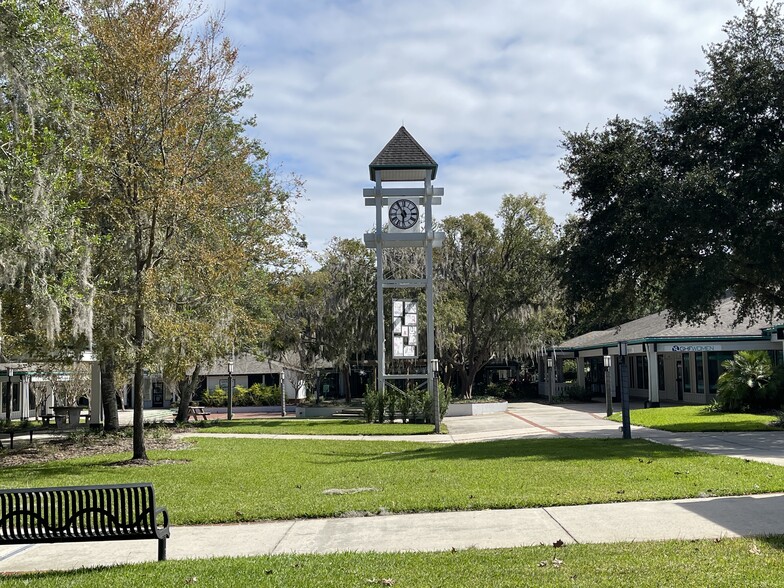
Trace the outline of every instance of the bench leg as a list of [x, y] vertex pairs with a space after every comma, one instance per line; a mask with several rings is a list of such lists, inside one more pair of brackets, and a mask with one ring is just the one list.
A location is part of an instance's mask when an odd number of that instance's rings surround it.
[[158, 539], [158, 561], [166, 561], [166, 538]]

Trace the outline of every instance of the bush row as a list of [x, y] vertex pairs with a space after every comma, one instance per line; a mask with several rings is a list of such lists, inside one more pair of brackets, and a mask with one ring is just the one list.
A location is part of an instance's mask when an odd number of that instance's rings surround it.
[[[257, 383], [248, 388], [244, 388], [240, 386], [235, 386], [232, 398], [232, 404], [237, 407], [246, 406], [278, 406], [281, 402], [281, 391], [279, 387], [275, 386], [267, 386]], [[203, 392], [201, 396], [201, 401], [204, 406], [211, 407], [226, 407], [228, 403], [228, 393], [220, 388], [215, 388], [213, 391], [208, 390]]]
[[[364, 410], [366, 422], [392, 422], [399, 416], [404, 423], [413, 421], [429, 423], [433, 422], [433, 399], [426, 389], [418, 389], [414, 387], [408, 387], [405, 391], [389, 388], [383, 396], [374, 388], [367, 386], [364, 401]], [[438, 385], [439, 397], [440, 418], [444, 417], [451, 399], [451, 393], [440, 381]]]

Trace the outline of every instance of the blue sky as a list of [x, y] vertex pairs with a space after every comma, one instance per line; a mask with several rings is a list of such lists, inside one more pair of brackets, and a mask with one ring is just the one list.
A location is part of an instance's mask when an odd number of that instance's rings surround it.
[[673, 89], [693, 85], [695, 70], [704, 68], [703, 46], [723, 39], [722, 24], [742, 11], [734, 0], [337, 0], [208, 0], [207, 6], [225, 10], [225, 32], [239, 49], [239, 61], [248, 69], [255, 96], [246, 105], [246, 114], [256, 114], [259, 126], [252, 132], [264, 142], [281, 174], [295, 173], [305, 181], [307, 195], [298, 205], [299, 225], [314, 250], [322, 249], [331, 237], [360, 238], [374, 223], [373, 211], [363, 205], [362, 188], [371, 186], [367, 166], [402, 123], [440, 165], [435, 185], [446, 189], [437, 217], [482, 211], [493, 215], [504, 193], [546, 194], [548, 212], [560, 223], [572, 210], [571, 197], [560, 190], [563, 178], [558, 170], [563, 132], [599, 127], [616, 114], [626, 118], [658, 117]]

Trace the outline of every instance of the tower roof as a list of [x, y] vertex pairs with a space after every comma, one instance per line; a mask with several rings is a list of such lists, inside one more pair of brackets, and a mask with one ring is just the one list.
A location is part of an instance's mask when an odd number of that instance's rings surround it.
[[383, 181], [419, 181], [427, 178], [431, 180], [435, 179], [438, 165], [402, 125], [397, 132], [369, 165], [370, 178], [373, 182], [379, 179]]

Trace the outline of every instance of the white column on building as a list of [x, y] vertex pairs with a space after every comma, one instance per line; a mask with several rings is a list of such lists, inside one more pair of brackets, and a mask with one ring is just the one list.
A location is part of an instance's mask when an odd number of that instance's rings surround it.
[[612, 356], [612, 364], [609, 370], [606, 385], [610, 387], [611, 395], [614, 399], [616, 396], [616, 391], [618, 387], [616, 375], [616, 367], [618, 364], [618, 356]]
[[30, 375], [25, 375], [20, 377], [20, 401], [21, 419], [29, 419], [31, 416], [30, 412], [29, 393], [29, 387]]
[[646, 352], [648, 364], [648, 380], [649, 386], [648, 395], [649, 405], [655, 407], [659, 407], [659, 391], [658, 370], [657, 353], [655, 344], [649, 343], [646, 346]]
[[581, 387], [585, 388], [585, 363], [583, 357], [579, 357], [576, 359], [577, 369], [577, 384]]

